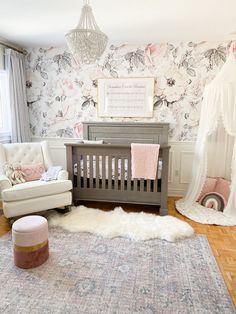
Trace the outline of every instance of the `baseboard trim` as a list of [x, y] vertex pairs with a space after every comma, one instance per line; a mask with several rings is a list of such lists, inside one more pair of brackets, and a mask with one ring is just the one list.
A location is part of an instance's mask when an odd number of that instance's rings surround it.
[[182, 197], [184, 196], [186, 191], [184, 189], [180, 189], [170, 188], [168, 190], [168, 196], [173, 197]]

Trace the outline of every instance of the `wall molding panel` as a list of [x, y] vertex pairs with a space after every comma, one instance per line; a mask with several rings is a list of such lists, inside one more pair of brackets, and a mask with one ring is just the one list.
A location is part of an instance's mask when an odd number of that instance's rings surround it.
[[180, 154], [180, 178], [179, 183], [184, 184], [189, 184], [190, 181], [188, 180], [190, 179], [189, 174], [189, 169], [191, 169], [193, 157], [194, 157], [194, 151], [181, 151]]
[[168, 176], [168, 180], [169, 184], [173, 182], [173, 156], [174, 158], [173, 153], [173, 151], [170, 150], [169, 155], [169, 167]]

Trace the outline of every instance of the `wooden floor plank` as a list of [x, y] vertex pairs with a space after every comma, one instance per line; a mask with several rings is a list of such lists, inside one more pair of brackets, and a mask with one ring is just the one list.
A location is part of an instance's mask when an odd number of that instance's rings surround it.
[[[210, 245], [226, 284], [232, 299], [236, 307], [236, 227], [226, 227], [210, 225], [206, 225], [200, 224], [189, 219], [183, 216], [175, 210], [175, 201], [177, 198], [170, 197], [168, 201], [168, 213], [176, 217], [189, 223], [194, 229], [197, 234], [203, 234], [207, 236]], [[153, 206], [130, 205], [126, 205], [122, 204], [123, 209], [129, 212], [132, 211], [138, 212], [143, 210], [143, 211], [151, 213], [157, 213], [157, 209]], [[84, 205], [91, 207], [98, 208], [106, 210], [110, 210], [114, 208], [114, 204], [107, 203], [89, 202], [85, 202]], [[7, 219], [0, 213], [0, 237], [11, 229]]]

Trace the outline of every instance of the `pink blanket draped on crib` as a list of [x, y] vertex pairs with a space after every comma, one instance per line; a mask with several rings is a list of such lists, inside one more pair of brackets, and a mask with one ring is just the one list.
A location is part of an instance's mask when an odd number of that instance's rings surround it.
[[146, 179], [150, 179], [154, 180], [156, 179], [158, 160], [160, 145], [158, 144], [147, 144], [131, 143], [131, 164], [132, 178], [136, 178], [139, 179], [141, 178]]

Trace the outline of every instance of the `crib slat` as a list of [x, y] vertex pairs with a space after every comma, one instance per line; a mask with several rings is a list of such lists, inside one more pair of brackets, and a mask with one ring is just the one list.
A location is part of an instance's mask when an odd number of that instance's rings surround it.
[[147, 192], [151, 192], [151, 180], [147, 179], [149, 180], [146, 180], [147, 188]]
[[129, 154], [127, 160], [127, 190], [130, 191], [131, 191], [131, 154]]
[[158, 190], [158, 173], [159, 161], [158, 159], [157, 164], [156, 179], [154, 181], [154, 192], [157, 192]]
[[87, 188], [87, 155], [83, 155], [83, 174], [84, 188]]
[[112, 189], [112, 156], [108, 156], [108, 189]]
[[102, 158], [102, 188], [105, 189], [106, 183], [106, 164], [105, 162], [106, 156], [103, 155]]
[[144, 189], [144, 179], [140, 179], [140, 191], [142, 191], [143, 193]]
[[157, 177], [154, 181], [154, 192], [157, 192], [158, 190], [158, 184]]
[[81, 156], [78, 151], [77, 149], [76, 151], [76, 155], [77, 171], [77, 187], [80, 188], [81, 188]]
[[96, 155], [95, 163], [96, 165], [96, 187], [98, 190], [99, 186], [99, 182], [100, 174], [99, 167], [100, 169], [99, 164], [99, 160], [100, 162], [99, 157], [100, 156]]
[[89, 155], [88, 158], [89, 156], [89, 176], [90, 188], [93, 188], [93, 178], [94, 176], [93, 171], [94, 173], [93, 168], [93, 155]]
[[136, 191], [138, 190], [138, 179], [133, 179], [134, 185], [133, 186], [133, 190]]
[[118, 156], [115, 156], [115, 189], [118, 190]]
[[120, 169], [120, 174], [121, 186], [121, 190], [124, 190], [124, 181], [125, 171], [125, 167], [124, 165], [125, 161], [123, 157], [121, 157], [120, 162], [121, 162]]

